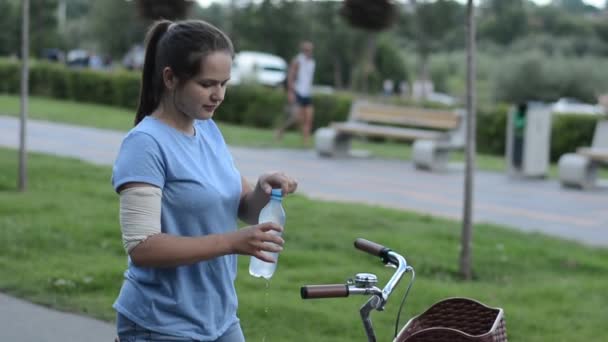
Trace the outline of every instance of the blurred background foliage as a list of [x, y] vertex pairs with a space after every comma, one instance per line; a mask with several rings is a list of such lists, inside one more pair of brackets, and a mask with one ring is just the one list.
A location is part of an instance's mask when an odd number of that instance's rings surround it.
[[[378, 32], [353, 27], [343, 14], [344, 3], [333, 1], [287, 1], [265, 0], [261, 1], [229, 0], [206, 7], [199, 6], [190, 1], [176, 1], [185, 5], [173, 16], [204, 19], [224, 29], [233, 39], [237, 50], [252, 50], [268, 52], [290, 60], [297, 51], [297, 43], [304, 38], [315, 42], [318, 67], [315, 83], [342, 89], [380, 92], [382, 80], [387, 79], [413, 81], [426, 75], [432, 78], [437, 90], [461, 97], [464, 93], [464, 4], [451, 0], [417, 1], [416, 11], [409, 1], [393, 1], [395, 18], [387, 28]], [[484, 104], [496, 101], [528, 99], [553, 101], [560, 97], [573, 97], [589, 102], [608, 89], [608, 68], [604, 68], [608, 50], [608, 15], [604, 8], [597, 8], [586, 4], [581, 0], [554, 0], [550, 5], [540, 6], [528, 0], [482, 0], [478, 9], [479, 71], [480, 101]], [[37, 0], [32, 2], [32, 33], [31, 52], [34, 58], [42, 56], [44, 49], [57, 48], [67, 51], [75, 48], [92, 50], [118, 60], [135, 44], [142, 44], [145, 29], [156, 11], [141, 11], [142, 1]], [[0, 55], [18, 55], [20, 0], [0, 0], [0, 11], [4, 16], [0, 26]], [[162, 8], [164, 1], [153, 1]], [[534, 81], [528, 75], [531, 70]], [[368, 48], [373, 39], [372, 49]]]
[[[104, 55], [114, 61], [112, 69], [103, 71], [68, 68], [61, 64], [33, 60], [30, 86], [33, 94], [72, 100], [108, 104], [134, 109], [139, 89], [139, 74], [121, 67], [120, 59], [136, 44], [142, 44], [146, 27], [157, 17], [204, 19], [225, 30], [233, 39], [237, 51], [253, 50], [276, 54], [289, 61], [295, 55], [300, 39], [311, 39], [314, 43], [317, 62], [316, 84], [333, 87], [333, 93], [314, 97], [317, 108], [315, 127], [346, 119], [352, 98], [380, 95], [384, 79], [409, 82], [426, 77], [432, 80], [436, 91], [460, 98], [465, 96], [464, 4], [450, 0], [422, 1], [392, 1], [389, 9], [384, 1], [379, 11], [388, 9], [386, 25], [366, 21], [357, 10], [362, 1], [327, 1], [229, 0], [203, 8], [190, 1], [136, 1], [38, 0], [32, 2], [31, 55], [41, 59], [46, 49], [54, 48], [62, 50], [85, 49]], [[608, 92], [608, 10], [587, 5], [582, 0], [555, 0], [543, 7], [527, 0], [481, 0], [478, 10], [478, 50], [477, 83], [479, 115], [478, 144], [481, 153], [504, 154], [505, 117], [511, 103], [522, 101], [537, 100], [551, 102], [563, 97], [571, 97], [594, 104], [598, 95]], [[283, 114], [285, 95], [281, 89], [241, 86], [233, 87], [218, 116], [221, 120], [256, 127], [271, 127]], [[0, 24], [0, 56], [10, 57], [0, 59], [0, 93], [18, 93], [19, 74], [18, 61], [20, 29], [20, 0], [0, 0], [0, 12], [5, 15]], [[553, 122], [552, 158], [589, 142], [596, 117], [562, 116]], [[391, 101], [428, 107], [431, 103], [412, 103], [410, 99], [395, 97]], [[177, 6], [168, 12], [165, 7], [169, 3]]]

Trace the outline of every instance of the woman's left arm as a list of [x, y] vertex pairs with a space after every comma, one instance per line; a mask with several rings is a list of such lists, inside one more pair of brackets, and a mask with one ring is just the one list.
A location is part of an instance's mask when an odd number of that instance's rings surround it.
[[239, 218], [248, 224], [257, 224], [258, 218], [261, 210], [269, 201], [271, 190], [274, 188], [282, 188], [283, 196], [295, 192], [298, 182], [281, 172], [264, 173], [259, 179], [254, 189], [243, 176], [241, 176], [242, 186], [238, 214]]

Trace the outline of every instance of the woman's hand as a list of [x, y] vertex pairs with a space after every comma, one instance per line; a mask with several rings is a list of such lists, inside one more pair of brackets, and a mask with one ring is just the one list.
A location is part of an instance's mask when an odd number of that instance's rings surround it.
[[231, 254], [251, 255], [261, 260], [274, 263], [276, 261], [262, 252], [280, 252], [283, 248], [284, 240], [274, 232], [282, 232], [283, 228], [275, 223], [269, 222], [246, 227], [228, 235], [228, 239], [230, 246]]
[[258, 222], [258, 218], [261, 210], [268, 202], [273, 188], [281, 188], [283, 196], [295, 192], [298, 184], [295, 180], [287, 176], [281, 172], [270, 172], [260, 176], [254, 189], [252, 190], [246, 179], [242, 177], [243, 188], [241, 194], [238, 213], [240, 219], [250, 224], [254, 224]]
[[282, 172], [269, 172], [271, 173], [266, 173], [260, 176], [256, 185], [256, 191], [261, 191], [270, 196], [272, 188], [281, 188], [283, 196], [294, 192], [297, 188], [298, 182], [294, 179], [289, 177]]

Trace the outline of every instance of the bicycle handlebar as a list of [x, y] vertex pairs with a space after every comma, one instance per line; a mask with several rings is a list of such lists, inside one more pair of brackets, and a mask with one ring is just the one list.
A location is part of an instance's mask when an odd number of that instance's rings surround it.
[[[372, 295], [360, 310], [361, 317], [369, 341], [376, 341], [369, 315], [372, 310], [382, 311], [391, 294], [400, 281], [403, 275], [409, 271], [412, 271], [412, 283], [414, 278], [413, 268], [407, 265], [407, 262], [403, 256], [386, 247], [371, 241], [361, 238], [357, 238], [354, 243], [354, 247], [375, 256], [381, 257], [384, 264], [394, 267], [396, 269], [393, 275], [382, 289], [376, 287], [377, 279], [373, 274], [369, 277], [370, 274], [365, 273], [357, 274], [354, 280], [350, 278], [346, 284], [310, 285], [301, 287], [301, 296], [303, 299], [326, 298], [347, 297], [351, 295]], [[412, 284], [410, 281], [410, 286], [406, 292], [406, 297]]]
[[390, 250], [389, 248], [368, 240], [360, 238], [357, 238], [354, 243], [355, 248], [368, 253], [372, 255], [381, 257], [386, 260], [387, 255]]
[[342, 284], [330, 284], [328, 285], [310, 285], [301, 287], [301, 296], [303, 299], [326, 298], [349, 297], [349, 289], [348, 285]]
[[373, 255], [376, 256], [381, 256], [381, 255], [384, 250], [388, 250], [388, 248], [374, 242], [361, 238], [357, 238], [354, 242], [354, 246], [358, 249]]

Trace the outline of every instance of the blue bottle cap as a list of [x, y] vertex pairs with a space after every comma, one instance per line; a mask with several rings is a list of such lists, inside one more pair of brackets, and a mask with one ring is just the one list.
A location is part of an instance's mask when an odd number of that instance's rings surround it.
[[274, 197], [282, 198], [282, 189], [278, 188], [280, 189], [272, 189], [271, 192], [271, 196]]

